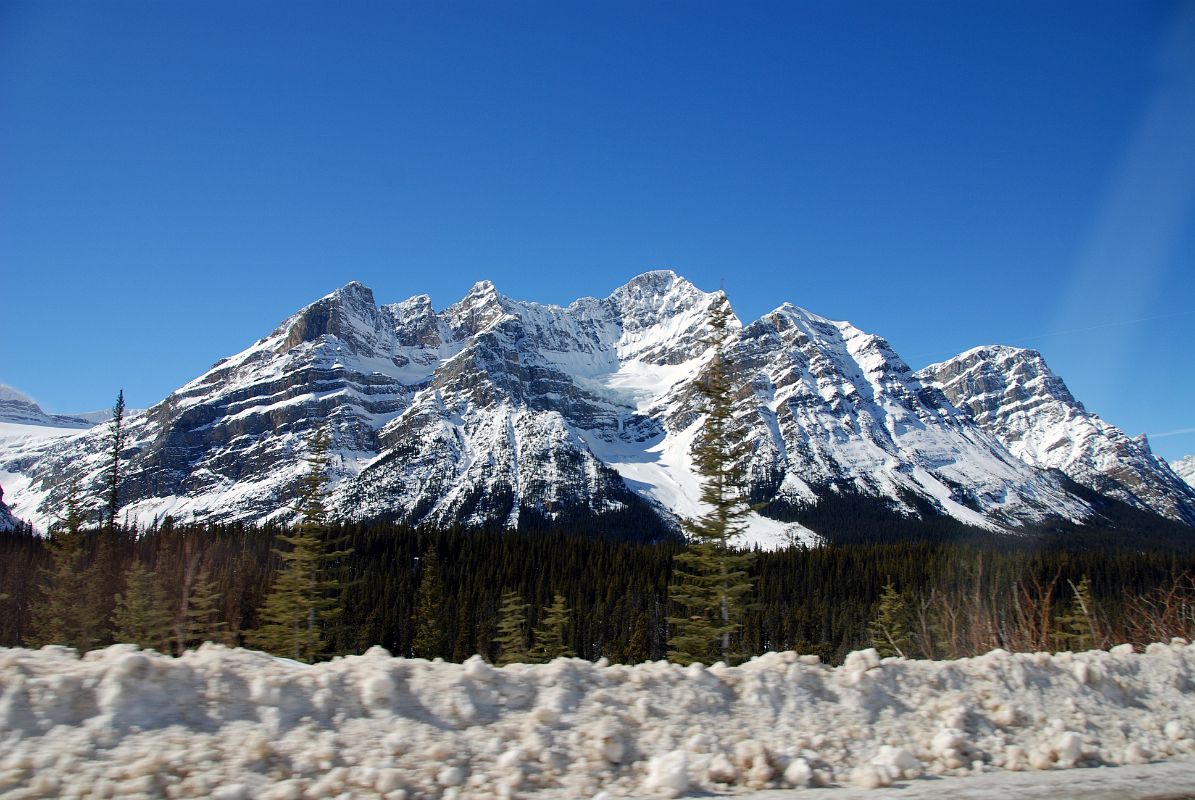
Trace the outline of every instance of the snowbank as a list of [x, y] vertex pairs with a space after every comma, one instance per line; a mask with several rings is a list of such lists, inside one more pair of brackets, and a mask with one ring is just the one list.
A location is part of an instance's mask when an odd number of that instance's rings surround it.
[[839, 784], [868, 788], [929, 774], [969, 774], [992, 770], [1044, 770], [1150, 761], [1195, 752], [1195, 649], [1178, 640], [1135, 655], [1128, 647], [1078, 654], [992, 654], [953, 662], [881, 661], [872, 650], [852, 653], [843, 667], [829, 668], [796, 653], [771, 653], [738, 667], [683, 667], [662, 662], [629, 667], [562, 658], [548, 665], [495, 668], [476, 658], [462, 665], [393, 658], [380, 649], [309, 668], [255, 652], [209, 645], [175, 660], [120, 644], [79, 658], [62, 648], [0, 650], [0, 795], [11, 798], [92, 792], [92, 796], [255, 798], [356, 797], [429, 798], [674, 796], [708, 790]]

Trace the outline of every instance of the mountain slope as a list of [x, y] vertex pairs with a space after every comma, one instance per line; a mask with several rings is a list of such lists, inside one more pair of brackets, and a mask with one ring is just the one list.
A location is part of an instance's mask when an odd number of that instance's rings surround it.
[[62, 415], [48, 414], [30, 397], [10, 386], [0, 384], [0, 422], [27, 425], [36, 425], [60, 428], [75, 428], [82, 429], [92, 427], [95, 422], [83, 416]]
[[1195, 456], [1188, 455], [1170, 464], [1171, 467], [1179, 477], [1183, 479], [1187, 484], [1195, 487]]
[[[331, 508], [344, 519], [383, 517], [439, 525], [530, 527], [587, 519], [598, 529], [629, 529], [654, 537], [703, 510], [689, 452], [702, 427], [694, 386], [710, 354], [703, 343], [709, 307], [717, 298], [667, 270], [635, 277], [605, 298], [584, 298], [564, 307], [512, 300], [483, 280], [461, 300], [437, 312], [426, 295], [379, 307], [367, 287], [353, 282], [299, 311], [254, 345], [216, 365], [145, 412], [129, 417], [122, 496], [127, 514], [147, 522], [159, 515], [222, 521], [288, 518], [310, 439], [321, 426], [330, 428], [333, 443]], [[752, 499], [778, 518], [754, 515], [747, 542], [770, 546], [817, 537], [791, 520], [826, 498], [872, 497], [900, 515], [943, 514], [967, 525], [1000, 531], [1059, 518], [1081, 523], [1093, 510], [1058, 475], [1030, 466], [904, 363], [883, 339], [787, 304], [747, 326], [736, 325], [727, 345], [736, 368], [735, 420], [754, 447], [747, 466]], [[19, 513], [41, 525], [61, 502], [67, 476], [78, 476], [86, 495], [99, 498], [108, 456], [105, 425], [69, 438], [0, 446], [0, 469], [18, 478], [12, 489]]]
[[14, 516], [4, 500], [4, 491], [3, 486], [0, 486], [0, 531], [8, 531], [16, 529], [20, 521]]
[[1144, 436], [1132, 438], [1084, 408], [1036, 351], [1003, 346], [975, 348], [947, 361], [928, 366], [919, 373], [920, 379], [938, 386], [953, 403], [968, 411], [978, 424], [1000, 440], [1018, 458], [1045, 469], [1057, 469], [1083, 485], [1135, 507], [1195, 526], [1195, 492], [1161, 459], [1153, 454]]

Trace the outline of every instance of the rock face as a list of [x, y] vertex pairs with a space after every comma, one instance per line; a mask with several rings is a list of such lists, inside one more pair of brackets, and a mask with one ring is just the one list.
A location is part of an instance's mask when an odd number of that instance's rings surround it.
[[[416, 523], [535, 527], [568, 519], [617, 520], [656, 533], [702, 510], [689, 450], [702, 429], [694, 385], [713, 352], [705, 342], [709, 308], [722, 300], [668, 271], [642, 274], [603, 299], [585, 298], [563, 307], [511, 300], [483, 280], [456, 304], [437, 312], [426, 295], [379, 308], [368, 288], [353, 282], [298, 312], [246, 350], [217, 364], [149, 410], [129, 416], [121, 491], [126, 513], [145, 522], [168, 513], [181, 520], [260, 520], [289, 517], [310, 439], [324, 426], [332, 432], [332, 509], [341, 518], [395, 518]], [[1068, 491], [1063, 477], [1027, 464], [1000, 441], [999, 434], [959, 409], [937, 385], [912, 372], [883, 339], [787, 304], [747, 326], [736, 326], [727, 343], [736, 371], [736, 422], [753, 449], [746, 465], [752, 498], [775, 513], [816, 504], [828, 495], [859, 494], [883, 499], [903, 514], [928, 509], [977, 526], [1001, 531], [1054, 518], [1082, 521], [1092, 510]], [[0, 469], [18, 475], [16, 510], [40, 526], [62, 502], [68, 477], [77, 478], [85, 496], [99, 498], [109, 457], [106, 425], [66, 438], [0, 446]], [[754, 514], [747, 541], [771, 547], [809, 534], [800, 526]]]
[[1144, 436], [1132, 438], [1084, 408], [1036, 351], [1004, 346], [987, 346], [973, 349], [942, 363], [932, 365], [917, 373], [924, 382], [937, 386], [957, 406], [969, 412], [976, 423], [1001, 441], [1013, 454], [1027, 463], [1046, 469], [1057, 469], [1085, 486], [1129, 504], [1195, 526], [1195, 490], [1152, 452]]
[[19, 522], [4, 501], [4, 491], [2, 486], [0, 486], [0, 531], [9, 531], [13, 530], [18, 526]]
[[1178, 476], [1182, 478], [1187, 484], [1195, 487], [1195, 456], [1191, 455], [1187, 455], [1177, 461], [1171, 463], [1172, 468]]

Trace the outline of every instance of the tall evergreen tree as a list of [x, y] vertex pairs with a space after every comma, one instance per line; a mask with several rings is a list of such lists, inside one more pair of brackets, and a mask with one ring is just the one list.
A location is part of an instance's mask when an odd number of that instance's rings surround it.
[[85, 652], [101, 642], [105, 626], [98, 596], [102, 577], [86, 550], [76, 482], [72, 480], [68, 489], [65, 513], [60, 525], [50, 532], [48, 543], [52, 563], [40, 573], [40, 595], [34, 602], [31, 612], [32, 637], [30, 643], [36, 646], [59, 643]]
[[171, 634], [171, 616], [168, 598], [157, 574], [137, 560], [126, 570], [124, 591], [116, 595], [116, 606], [112, 617], [115, 639], [120, 642], [133, 643], [143, 648], [152, 648], [164, 653], [168, 653]]
[[464, 661], [476, 651], [475, 645], [471, 598], [465, 593], [458, 600], [455, 637], [453, 643], [452, 660], [459, 663]]
[[529, 606], [516, 591], [507, 591], [503, 593], [497, 628], [498, 632], [495, 641], [499, 649], [496, 663], [501, 666], [511, 663], [527, 661], [526, 610]]
[[415, 617], [416, 630], [412, 646], [412, 656], [428, 659], [443, 655], [442, 646], [444, 635], [443, 612], [444, 588], [440, 573], [438, 556], [434, 544], [429, 544], [420, 560], [421, 573]]
[[553, 603], [545, 610], [539, 626], [534, 630], [534, 642], [527, 659], [533, 663], [546, 663], [560, 657], [573, 657], [577, 654], [567, 645], [564, 631], [569, 623], [569, 611], [564, 598], [558, 591], [554, 596]]
[[902, 594], [898, 592], [893, 582], [889, 581], [885, 586], [877, 606], [877, 610], [870, 627], [872, 643], [881, 656], [886, 657], [891, 656], [910, 657], [912, 652], [911, 621], [909, 608]]
[[181, 610], [181, 619], [176, 631], [177, 643], [179, 651], [208, 642], [230, 644], [230, 638], [226, 623], [220, 619], [220, 598], [216, 583], [212, 578], [209, 569], [205, 568], [198, 573], [187, 594], [185, 606]]
[[1097, 645], [1097, 641], [1094, 608], [1089, 579], [1085, 574], [1078, 584], [1067, 581], [1072, 590], [1072, 599], [1063, 612], [1054, 619], [1056, 649], [1082, 652], [1094, 649]]
[[642, 663], [650, 657], [648, 634], [648, 616], [646, 612], [641, 612], [636, 616], [623, 656], [623, 662], [630, 664]]
[[324, 498], [326, 488], [329, 440], [326, 431], [320, 431], [313, 440], [308, 460], [309, 469], [301, 487], [298, 508], [301, 520], [297, 528], [277, 538], [289, 548], [275, 550], [284, 565], [275, 579], [260, 611], [258, 628], [247, 632], [247, 640], [253, 646], [300, 661], [311, 662], [327, 652], [326, 629], [340, 614], [343, 609], [338, 595], [344, 584], [332, 575], [333, 566], [350, 555], [351, 550], [331, 550], [326, 546], [327, 514]]
[[109, 425], [111, 451], [110, 455], [111, 461], [108, 474], [106, 508], [106, 522], [111, 528], [115, 529], [117, 525], [117, 517], [120, 507], [119, 489], [121, 476], [120, 467], [121, 454], [125, 447], [126, 433], [123, 426], [125, 410], [125, 404], [123, 396], [123, 389], [120, 389], [115, 403], [112, 409], [112, 415]]
[[692, 450], [694, 465], [702, 477], [701, 500], [710, 510], [699, 518], [685, 521], [687, 548], [675, 556], [669, 596], [684, 612], [667, 620], [674, 628], [668, 643], [671, 657], [680, 663], [733, 659], [741, 625], [742, 599], [752, 591], [747, 571], [753, 555], [733, 548], [732, 539], [746, 528], [745, 517], [751, 512], [745, 496], [745, 459], [752, 447], [742, 437], [733, 417], [732, 364], [726, 351], [732, 313], [725, 294], [720, 295], [710, 312], [710, 334], [704, 341], [714, 354], [696, 385], [705, 415], [701, 435]]

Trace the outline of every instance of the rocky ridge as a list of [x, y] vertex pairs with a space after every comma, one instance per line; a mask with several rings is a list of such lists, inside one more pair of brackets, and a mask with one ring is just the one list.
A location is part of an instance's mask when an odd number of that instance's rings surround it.
[[0, 421], [16, 424], [82, 429], [92, 427], [96, 421], [83, 416], [48, 414], [32, 398], [9, 386], [0, 383]]
[[0, 531], [7, 531], [14, 530], [18, 525], [20, 521], [14, 516], [9, 508], [4, 501], [4, 491], [2, 486], [0, 486]]
[[1145, 436], [1131, 437], [1082, 406], [1037, 351], [1005, 346], [977, 347], [946, 361], [926, 367], [917, 374], [920, 379], [941, 389], [953, 404], [967, 411], [979, 426], [991, 433], [1018, 458], [1037, 467], [1059, 470], [1082, 485], [1141, 509], [1195, 526], [1195, 491], [1152, 451]]
[[[342, 518], [394, 518], [416, 523], [532, 527], [583, 517], [665, 529], [701, 511], [689, 450], [701, 428], [693, 385], [711, 354], [704, 342], [710, 305], [722, 299], [665, 270], [640, 275], [604, 298], [584, 298], [564, 307], [512, 300], [482, 280], [459, 302], [437, 312], [426, 295], [379, 307], [368, 288], [352, 282], [294, 314], [256, 344], [216, 365], [147, 411], [129, 416], [123, 496], [129, 517], [254, 521], [289, 517], [310, 439], [324, 425], [333, 434], [332, 509]], [[1059, 475], [1031, 466], [933, 382], [911, 370], [882, 338], [787, 304], [749, 325], [736, 327], [727, 345], [737, 369], [736, 420], [755, 448], [747, 466], [752, 498], [783, 519], [829, 495], [858, 494], [883, 499], [901, 514], [936, 513], [991, 530], [1009, 530], [1057, 518], [1080, 522], [1092, 512]], [[81, 478], [86, 495], [102, 483], [107, 435], [102, 427], [65, 438], [0, 444], [0, 470], [18, 477], [11, 492], [17, 512], [41, 526], [60, 502], [67, 474]], [[747, 542], [771, 546], [813, 536], [799, 525], [755, 514]]]

